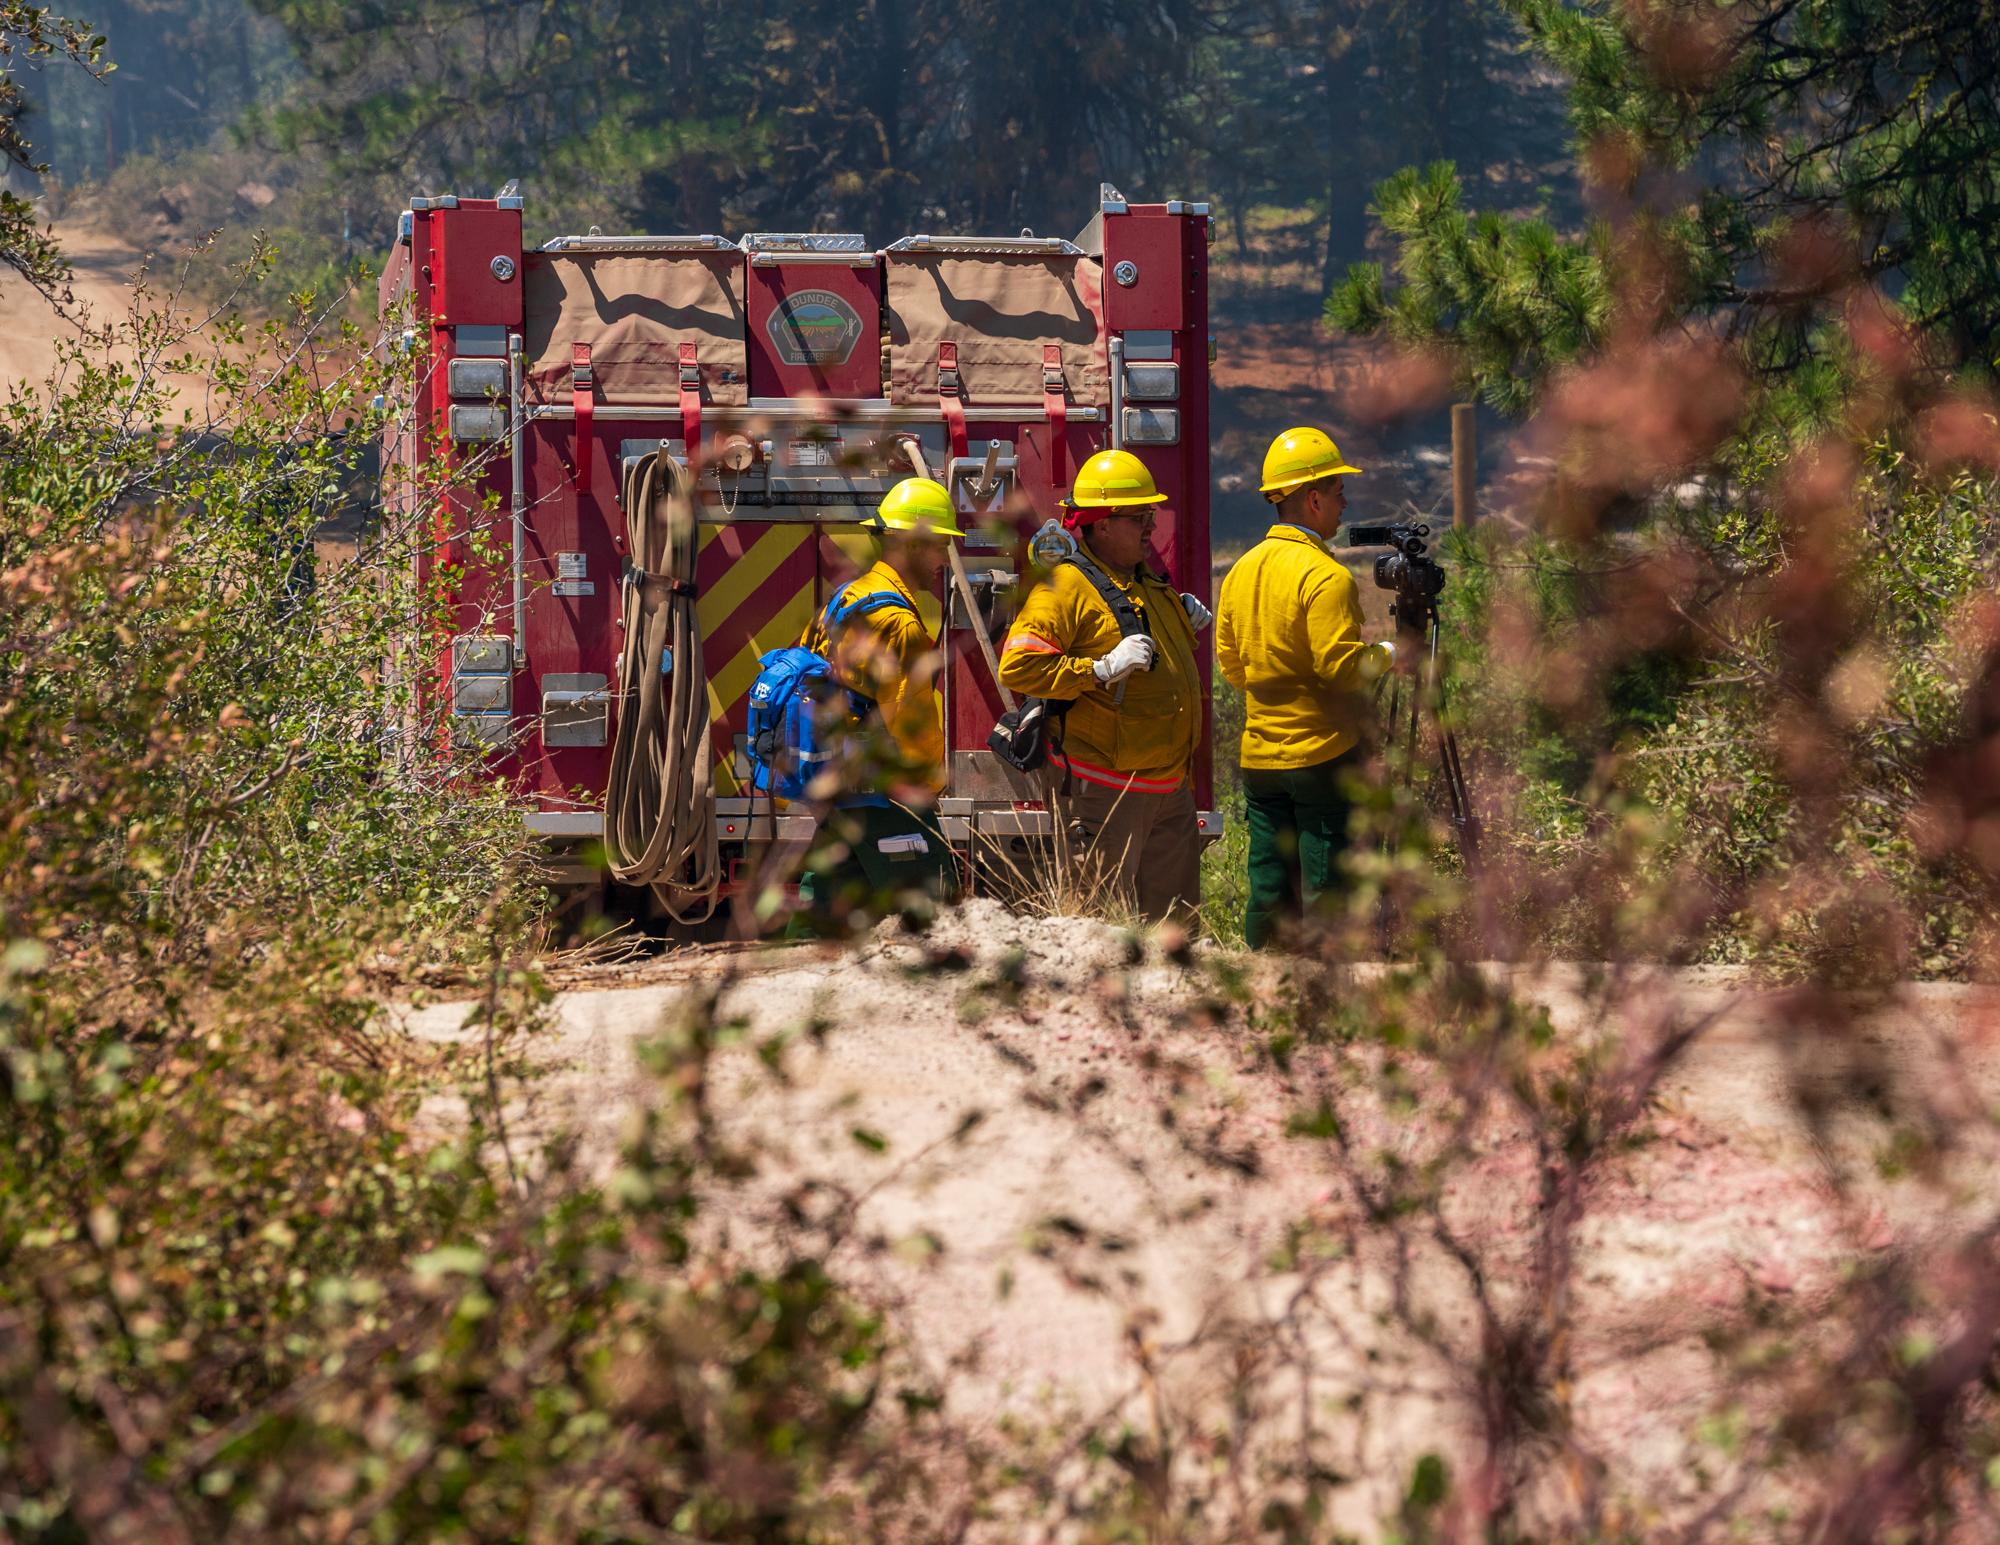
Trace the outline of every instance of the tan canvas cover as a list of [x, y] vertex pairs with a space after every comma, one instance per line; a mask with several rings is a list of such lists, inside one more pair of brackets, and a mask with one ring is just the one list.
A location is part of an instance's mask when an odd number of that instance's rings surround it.
[[1101, 264], [1093, 258], [1046, 258], [1029, 255], [939, 255], [894, 252], [885, 256], [885, 296], [890, 328], [891, 400], [903, 405], [936, 404], [938, 343], [956, 342], [964, 396], [970, 405], [1041, 404], [1044, 344], [1058, 344], [1070, 399], [1083, 406], [1107, 403], [1107, 367], [1101, 344]]
[[743, 406], [748, 394], [743, 266], [740, 254], [719, 252], [658, 254], [529, 254], [524, 269], [524, 346], [528, 361], [528, 397], [539, 402], [568, 402], [571, 390], [572, 344], [590, 344], [599, 402], [607, 408], [623, 405], [669, 406], [678, 402], [680, 342], [696, 343], [706, 403], [721, 406]]

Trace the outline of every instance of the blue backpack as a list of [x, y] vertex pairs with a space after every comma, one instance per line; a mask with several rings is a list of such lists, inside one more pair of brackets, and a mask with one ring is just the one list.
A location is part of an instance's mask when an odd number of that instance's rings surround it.
[[[839, 755], [841, 738], [874, 710], [873, 700], [840, 685], [827, 658], [802, 645], [771, 650], [760, 656], [758, 675], [750, 691], [747, 736], [753, 790], [787, 800], [799, 800], [825, 765]], [[823, 629], [831, 641], [851, 619], [893, 606], [915, 611], [907, 600], [892, 592], [874, 592], [842, 603], [838, 592], [823, 612]], [[847, 699], [845, 714], [830, 706], [843, 690]]]

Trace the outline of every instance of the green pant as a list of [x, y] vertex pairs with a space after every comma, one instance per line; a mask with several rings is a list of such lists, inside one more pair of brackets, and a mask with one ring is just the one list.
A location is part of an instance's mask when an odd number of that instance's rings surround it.
[[1280, 930], [1320, 905], [1334, 901], [1341, 858], [1347, 845], [1351, 803], [1343, 779], [1358, 764], [1358, 752], [1350, 751], [1328, 761], [1300, 769], [1242, 769], [1248, 837], [1248, 896], [1244, 927], [1246, 943], [1253, 948], [1269, 948]]
[[889, 913], [917, 895], [939, 902], [957, 896], [957, 865], [933, 812], [892, 803], [838, 808], [829, 812], [798, 881], [803, 917], [800, 931], [844, 933]]

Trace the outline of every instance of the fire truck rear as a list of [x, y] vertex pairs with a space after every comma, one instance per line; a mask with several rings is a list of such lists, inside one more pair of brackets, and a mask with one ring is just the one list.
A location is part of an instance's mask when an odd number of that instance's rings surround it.
[[[993, 856], [1020, 860], [1053, 835], [1042, 793], [986, 748], [1006, 695], [995, 678], [996, 653], [1074, 469], [1096, 449], [1120, 445], [1144, 458], [1163, 493], [1153, 559], [1182, 590], [1209, 597], [1207, 205], [1130, 203], [1109, 186], [1079, 239], [913, 235], [878, 249], [858, 234], [564, 236], [524, 250], [521, 198], [413, 198], [381, 280], [381, 306], [418, 362], [411, 398], [384, 439], [391, 502], [430, 480], [448, 485], [435, 540], [423, 545], [418, 579], [438, 621], [419, 671], [445, 731], [529, 798], [531, 830], [582, 855], [610, 830], [612, 850], [660, 849], [649, 887], [679, 920], [698, 921], [779, 855], [810, 844], [815, 818], [753, 796], [745, 738], [747, 698], [764, 652], [797, 642], [809, 616], [866, 563], [867, 538], [858, 524], [896, 481], [919, 467], [949, 487], [968, 533], [924, 618], [941, 642], [948, 783], [938, 813], [974, 884]], [[645, 593], [682, 613], [678, 632], [647, 627], [631, 593], [663, 559], [635, 506], [663, 451], [695, 523], [665, 586]], [[1204, 808], [1211, 792], [1206, 736], [1195, 778]]]

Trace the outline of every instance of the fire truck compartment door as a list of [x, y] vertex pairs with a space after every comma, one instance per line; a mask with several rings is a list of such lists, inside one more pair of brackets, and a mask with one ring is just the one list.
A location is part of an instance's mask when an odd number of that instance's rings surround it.
[[524, 345], [528, 359], [527, 396], [535, 403], [567, 403], [571, 389], [572, 346], [588, 343], [599, 401], [608, 406], [672, 406], [679, 403], [679, 346], [686, 341], [696, 345], [704, 402], [717, 406], [743, 406], [748, 400], [744, 269], [740, 253], [621, 254], [528, 253], [524, 273]]
[[938, 401], [938, 345], [955, 343], [963, 392], [967, 403], [1042, 405], [1044, 345], [1058, 345], [1067, 398], [1078, 406], [1104, 406], [1108, 401], [1108, 366], [1102, 345], [1100, 264], [1093, 258], [1025, 255], [936, 255], [915, 251], [884, 254], [885, 302], [889, 317], [890, 397], [898, 405], [932, 405]]

